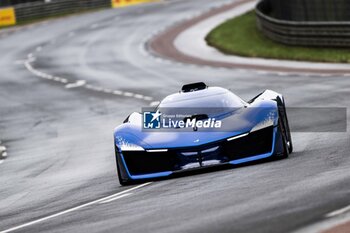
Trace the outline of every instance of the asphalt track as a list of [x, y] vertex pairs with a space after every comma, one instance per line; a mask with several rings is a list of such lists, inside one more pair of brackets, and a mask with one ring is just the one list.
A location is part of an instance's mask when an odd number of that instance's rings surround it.
[[151, 56], [144, 47], [145, 41], [160, 30], [228, 1], [193, 0], [189, 1], [174, 1], [142, 5], [128, 8], [107, 10], [50, 21], [3, 36], [0, 41], [0, 136], [8, 151], [8, 156], [0, 166], [0, 232], [9, 229], [21, 232], [288, 232], [300, 229], [334, 216], [329, 214], [350, 204], [350, 184], [349, 133], [293, 133], [295, 151], [289, 159], [153, 182], [141, 187], [137, 186], [121, 187], [117, 181], [113, 148], [113, 128], [122, 122], [127, 114], [160, 99], [169, 93], [176, 92], [182, 84], [197, 81], [204, 81], [211, 85], [228, 87], [247, 100], [267, 88], [283, 93], [289, 106], [304, 107], [349, 107], [350, 90], [348, 77], [334, 75], [333, 77], [262, 74], [250, 71], [199, 66], [168, 62]]

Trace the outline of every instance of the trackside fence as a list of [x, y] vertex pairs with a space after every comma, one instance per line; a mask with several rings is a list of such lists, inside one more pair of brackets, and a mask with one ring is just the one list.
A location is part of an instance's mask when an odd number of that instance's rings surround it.
[[111, 6], [110, 0], [55, 0], [57, 1], [43, 2], [44, 3], [39, 2], [24, 4], [22, 4], [15, 6], [15, 11], [17, 22], [21, 22], [43, 18], [60, 15], [79, 12], [89, 10], [102, 8], [106, 8]]
[[37, 1], [1, 7], [0, 8], [0, 27], [3, 26], [16, 25], [14, 24], [22, 23], [34, 20], [74, 13], [97, 9], [122, 7], [148, 2], [156, 1], [158, 0], [47, 0], [43, 1]]
[[[342, 47], [350, 47], [350, 21], [333, 21], [335, 20], [327, 21], [323, 20], [319, 21], [310, 21], [300, 20], [300, 17], [294, 20], [279, 19], [282, 17], [274, 17], [278, 13], [274, 8], [273, 1], [267, 0], [262, 0], [257, 4], [255, 9], [257, 20], [257, 26], [266, 36], [273, 40], [281, 43], [290, 45], [313, 46]], [[308, 9], [299, 8], [299, 10], [306, 10]]]

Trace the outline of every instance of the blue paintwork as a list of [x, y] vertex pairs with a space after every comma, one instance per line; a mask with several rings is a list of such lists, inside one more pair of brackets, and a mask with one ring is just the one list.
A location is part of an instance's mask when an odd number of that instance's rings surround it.
[[271, 152], [254, 156], [249, 157], [235, 160], [230, 161], [229, 163], [235, 165], [236, 165], [240, 164], [254, 161], [258, 160], [265, 159], [272, 156], [275, 150], [276, 138], [277, 130], [276, 126], [274, 129], [273, 138], [273, 143]]
[[[145, 179], [168, 176], [174, 173], [171, 171], [157, 173], [138, 175], [134, 175], [130, 174], [122, 154], [119, 148], [118, 139], [121, 138], [129, 143], [140, 146], [146, 150], [153, 149], [158, 149], [185, 148], [194, 146], [198, 146], [222, 140], [238, 135], [249, 132], [256, 126], [266, 120], [269, 116], [271, 109], [277, 111], [277, 104], [275, 100], [278, 97], [283, 97], [279, 94], [268, 90], [264, 92], [251, 103], [245, 103], [245, 107], [240, 108], [232, 114], [226, 115], [221, 118], [223, 125], [230, 126], [223, 131], [210, 132], [199, 129], [195, 132], [187, 129], [180, 129], [170, 132], [161, 130], [149, 132], [142, 129], [142, 115], [139, 113], [134, 113], [130, 115], [129, 122], [123, 124], [117, 127], [114, 132], [114, 136], [118, 153], [121, 158], [122, 164], [127, 174], [123, 174], [130, 179]], [[276, 148], [280, 148], [280, 146], [276, 147], [277, 140], [276, 136], [278, 129], [274, 126], [273, 140], [273, 144], [271, 152], [241, 159], [230, 161], [229, 164], [239, 164], [266, 158], [271, 156], [276, 153]], [[165, 99], [167, 103], [171, 103], [171, 99], [178, 96], [182, 99], [186, 95], [196, 96], [196, 92], [181, 94], [175, 94]], [[277, 126], [278, 118], [278, 114], [276, 114], [273, 120], [273, 125]], [[205, 91], [198, 91], [198, 95], [205, 96]], [[211, 94], [211, 88], [205, 90]], [[217, 92], [219, 88], [215, 88], [213, 92]], [[198, 98], [199, 105], [202, 98]], [[181, 100], [178, 106], [181, 107]]]
[[[262, 105], [249, 105], [249, 107], [240, 109], [234, 114], [222, 119], [220, 119], [226, 128], [221, 131], [216, 130], [208, 133], [208, 129], [198, 129], [198, 131], [194, 132], [188, 129], [177, 129], [172, 131], [159, 129], [159, 130], [150, 132], [142, 129], [141, 118], [134, 122], [123, 124], [115, 129], [115, 137], [123, 137], [129, 142], [139, 145], [146, 149], [173, 148], [197, 146], [210, 143], [211, 142], [221, 140], [248, 132], [255, 126], [265, 120], [268, 116], [269, 110], [278, 108], [275, 102], [270, 100], [268, 104]], [[276, 126], [278, 118], [276, 118], [274, 123]], [[142, 115], [138, 113], [133, 113], [136, 115]]]

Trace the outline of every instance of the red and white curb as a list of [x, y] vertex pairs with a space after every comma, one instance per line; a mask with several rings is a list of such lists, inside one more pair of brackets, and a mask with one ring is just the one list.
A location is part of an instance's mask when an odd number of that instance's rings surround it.
[[271, 59], [244, 57], [232, 55], [227, 55], [208, 45], [205, 38], [211, 30], [226, 20], [239, 16], [253, 9], [258, 0], [233, 0], [228, 3], [220, 5], [216, 8], [212, 8], [194, 15], [175, 24], [155, 32], [150, 35], [145, 42], [144, 50], [152, 57], [158, 62], [201, 68], [210, 68], [226, 70], [230, 70], [234, 69], [237, 72], [245, 72], [249, 70], [260, 75], [267, 75], [272, 74], [280, 76], [302, 76], [331, 77], [335, 76], [340, 77], [350, 77], [350, 64], [344, 63], [332, 63], [312, 62]]

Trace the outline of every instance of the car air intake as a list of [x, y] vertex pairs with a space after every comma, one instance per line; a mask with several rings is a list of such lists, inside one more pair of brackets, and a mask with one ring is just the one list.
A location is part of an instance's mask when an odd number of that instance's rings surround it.
[[207, 85], [203, 82], [199, 82], [197, 83], [193, 83], [184, 85], [181, 90], [183, 92], [190, 92], [206, 89], [207, 87]]

